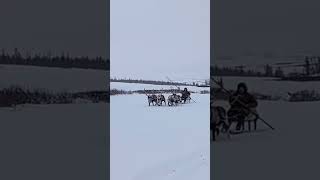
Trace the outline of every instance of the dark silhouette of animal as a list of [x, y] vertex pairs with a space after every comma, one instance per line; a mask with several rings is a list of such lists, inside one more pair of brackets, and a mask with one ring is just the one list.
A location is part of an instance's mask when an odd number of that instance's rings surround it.
[[181, 98], [178, 94], [177, 96], [174, 92], [174, 94], [168, 96], [168, 101], [167, 99], [168, 106], [179, 105], [177, 104], [181, 102]]
[[180, 95], [176, 95], [176, 99], [177, 103], [181, 103], [182, 101], [182, 100]]
[[230, 127], [230, 123], [228, 122], [226, 110], [223, 107], [219, 106], [212, 106], [210, 110], [210, 133], [211, 133], [213, 137], [213, 141], [217, 140], [216, 139], [216, 136], [219, 136], [220, 133], [226, 133], [229, 138], [230, 138], [230, 134], [229, 131]]
[[162, 106], [162, 103], [163, 101], [165, 106], [166, 104], [166, 100], [164, 96], [164, 95], [161, 94], [157, 96], [157, 104], [160, 106]]
[[153, 105], [157, 105], [158, 101], [157, 103], [158, 99], [157, 96], [154, 94], [150, 95], [147, 95], [148, 103], [150, 107], [151, 103]]

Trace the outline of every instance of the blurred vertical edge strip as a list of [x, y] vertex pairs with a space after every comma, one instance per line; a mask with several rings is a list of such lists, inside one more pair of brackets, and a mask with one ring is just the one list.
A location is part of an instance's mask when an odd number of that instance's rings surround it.
[[108, 96], [109, 101], [107, 105], [107, 117], [105, 126], [106, 128], [105, 134], [106, 132], [105, 147], [106, 151], [105, 152], [106, 157], [104, 159], [105, 166], [102, 167], [105, 169], [105, 175], [106, 175], [105, 179], [110, 179], [110, 71], [111, 69], [110, 64], [111, 59], [110, 58], [110, 10], [110, 0], [106, 0], [106, 18], [107, 22], [106, 27], [107, 32], [106, 33], [106, 37], [107, 50], [106, 48], [107, 54], [107, 59], [109, 59], [109, 63], [108, 66], [109, 68], [107, 72], [106, 82], [108, 87], [107, 90], [109, 92]]
[[[210, 79], [212, 78], [213, 74], [211, 66], [212, 67], [214, 63], [214, 56], [215, 58], [214, 49], [214, 13], [215, 13], [214, 8], [215, 7], [214, 4], [216, 1], [217, 0], [212, 0], [214, 1], [210, 1]], [[213, 144], [211, 141], [211, 134], [208, 136], [210, 137], [209, 142], [210, 140], [210, 179], [213, 180], [214, 178], [213, 174], [214, 170], [214, 161], [213, 157], [214, 149]], [[210, 87], [210, 94], [214, 92], [213, 91], [212, 92]], [[211, 100], [212, 100], [210, 97], [210, 104], [212, 103]], [[210, 82], [211, 87], [212, 86], [212, 82]], [[211, 107], [209, 112], [211, 113]], [[211, 133], [210, 130], [209, 133]], [[211, 119], [211, 114], [210, 117]], [[211, 95], [210, 96], [211, 98]], [[210, 119], [209, 120], [210, 122]]]

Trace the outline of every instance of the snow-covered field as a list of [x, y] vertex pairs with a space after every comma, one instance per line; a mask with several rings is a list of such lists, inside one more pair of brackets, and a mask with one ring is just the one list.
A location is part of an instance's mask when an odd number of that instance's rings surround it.
[[76, 91], [99, 90], [106, 90], [108, 86], [107, 72], [100, 70], [72, 69], [54, 68], [40, 67], [30, 66], [8, 65], [0, 65], [0, 82], [1, 80], [0, 88], [4, 88], [8, 87], [12, 85], [18, 85], [22, 87], [30, 89], [41, 88], [48, 89], [51, 91]]
[[209, 115], [209, 94], [190, 94], [197, 103], [184, 104], [176, 107], [162, 106], [148, 106], [146, 95], [133, 94], [135, 95], [121, 95], [111, 96], [110, 101], [110, 113], [111, 121], [110, 125], [111, 159], [110, 163], [111, 171], [111, 180], [196, 180], [210, 180], [210, 172]]
[[[258, 110], [261, 116], [275, 127], [275, 131], [271, 130], [249, 134], [235, 135], [229, 140], [223, 137], [211, 144], [211, 156], [213, 164], [211, 164], [213, 179], [218, 180], [241, 179], [253, 180], [288, 179], [292, 180], [309, 179], [313, 176], [314, 180], [319, 178], [319, 172], [318, 168], [319, 162], [318, 158], [320, 149], [316, 142], [318, 142], [320, 122], [318, 118], [320, 102], [291, 103], [279, 101], [275, 102], [265, 101], [259, 101], [259, 106]], [[268, 129], [260, 120], [258, 123], [258, 129]]]
[[[0, 122], [0, 136], [1, 146], [0, 151], [1, 157], [2, 171], [0, 175], [0, 179], [64, 179], [75, 179], [79, 180], [98, 179], [105, 176], [105, 159], [108, 150], [106, 146], [107, 125], [109, 104], [105, 103], [90, 103], [86, 104], [62, 104], [40, 105], [29, 104], [19, 105], [16, 110], [4, 107], [0, 108], [1, 121]], [[7, 88], [13, 85], [18, 85], [24, 88], [30, 89], [41, 88], [51, 91], [74, 91], [97, 90], [105, 90], [108, 86], [107, 72], [96, 70], [70, 69], [7, 65], [0, 65], [0, 88]]]
[[1, 146], [0, 150], [2, 170], [0, 175], [0, 179], [22, 179], [26, 178], [37, 179], [75, 179], [79, 180], [98, 179], [105, 176], [105, 155], [107, 150], [106, 143], [106, 127], [108, 116], [107, 110], [110, 104], [102, 103], [97, 104], [37, 105], [25, 105], [14, 112], [11, 108], [0, 108], [1, 121], [0, 122], [0, 136]]
[[[129, 83], [115, 82], [111, 82], [110, 85], [110, 89], [115, 89], [129, 91], [142, 90], [146, 89], [147, 90], [153, 90], [170, 89], [177, 89], [177, 86], [171, 85], [173, 86], [167, 85], [159, 85], [147, 84]], [[182, 91], [185, 87], [186, 88], [190, 91], [197, 92], [199, 92], [203, 90], [208, 90], [208, 92], [210, 88], [209, 87], [205, 87], [187, 86], [178, 86]]]
[[[211, 160], [212, 175], [215, 180], [241, 179], [254, 180], [287, 179], [296, 180], [308, 177], [318, 177], [318, 171], [316, 168], [318, 163], [315, 157], [318, 157], [319, 149], [315, 144], [319, 133], [317, 133], [320, 123], [316, 117], [318, 116], [318, 109], [320, 102], [301, 102], [297, 103], [281, 101], [259, 101], [258, 111], [261, 117], [262, 117], [275, 128], [275, 132], [271, 130], [259, 120], [258, 123], [258, 132], [237, 135], [233, 135], [229, 140], [225, 137], [219, 137], [217, 141], [211, 144]], [[224, 84], [227, 89], [235, 89], [238, 82], [243, 82], [247, 83], [249, 90], [262, 93], [283, 95], [287, 92], [293, 92], [301, 90], [319, 90], [320, 86], [320, 82], [299, 82], [275, 81], [265, 78], [233, 77], [224, 77]], [[228, 109], [228, 104], [224, 101], [216, 101], [214, 105], [221, 105]]]

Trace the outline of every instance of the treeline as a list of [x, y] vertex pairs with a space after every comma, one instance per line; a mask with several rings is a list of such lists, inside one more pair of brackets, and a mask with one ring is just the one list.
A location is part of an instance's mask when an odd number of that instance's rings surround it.
[[[128, 91], [115, 89], [111, 89], [110, 91], [110, 95], [118, 95], [135, 94], [162, 94], [177, 93], [181, 93], [181, 90], [175, 89], [171, 89], [155, 90], [136, 90], [130, 91], [130, 90]], [[195, 93], [192, 91], [190, 91], [190, 93]]]
[[[278, 66], [275, 67], [268, 64], [264, 65], [262, 70], [260, 71], [248, 69], [245, 69], [245, 66], [227, 67], [220, 67], [216, 65], [211, 67], [211, 74], [214, 76], [244, 76], [267, 77], [275, 77], [285, 79], [290, 79], [295, 80], [295, 78], [299, 79], [301, 77], [311, 77], [311, 75], [316, 75], [320, 74], [320, 56], [305, 56], [304, 62], [298, 63], [299, 64], [293, 63], [277, 63], [279, 64], [277, 65], [282, 64], [282, 67]], [[301, 70], [298, 72], [293, 72], [285, 74], [283, 70], [283, 68], [294, 68], [294, 69], [298, 68]]]
[[305, 61], [303, 65], [304, 69], [305, 76], [306, 75], [308, 76], [314, 74], [319, 74], [320, 72], [320, 57], [318, 56], [306, 56], [305, 59]]
[[278, 67], [275, 69], [271, 66], [267, 64], [267, 65], [264, 66], [264, 71], [258, 71], [250, 69], [244, 69], [244, 66], [234, 67], [220, 67], [216, 65], [211, 67], [211, 76], [236, 76], [255, 77], [284, 77], [285, 75], [282, 69], [283, 68]]
[[74, 93], [66, 92], [53, 93], [43, 89], [29, 90], [24, 89], [18, 86], [11, 86], [13, 87], [5, 88], [0, 90], [0, 107], [8, 107], [17, 105], [22, 104], [60, 104], [83, 103], [91, 103], [106, 102], [110, 102], [109, 93], [108, 91], [94, 91], [78, 92]]
[[[212, 102], [217, 101], [215, 100], [220, 100], [229, 101], [230, 95], [230, 94], [218, 88], [211, 88], [210, 92], [211, 90], [210, 98]], [[277, 96], [273, 96], [259, 93], [253, 92], [252, 93], [254, 97], [259, 100], [263, 100], [276, 101], [281, 99], [281, 97]], [[230, 90], [229, 90], [232, 94], [236, 91]]]
[[303, 91], [299, 91], [292, 93], [288, 93], [289, 97], [289, 99], [288, 100], [292, 102], [309, 101], [320, 101], [320, 94], [314, 90], [301, 90]]
[[70, 57], [69, 53], [65, 54], [63, 52], [60, 56], [54, 55], [56, 56], [52, 56], [49, 52], [45, 55], [37, 54], [31, 55], [31, 53], [27, 53], [23, 56], [17, 48], [15, 48], [13, 53], [7, 53], [3, 48], [0, 55], [0, 64], [17, 65], [28, 65], [46, 67], [72, 68], [91, 69], [106, 70], [110, 70], [110, 63], [109, 59], [105, 59], [101, 57], [89, 58], [88, 56], [76, 57]]
[[[116, 89], [111, 89], [110, 91], [110, 95], [119, 95], [134, 94], [166, 94], [177, 93], [181, 93], [182, 91], [183, 90], [175, 89], [170, 89], [154, 90], [140, 90], [128, 91]], [[203, 90], [199, 92], [201, 93], [199, 94], [208, 94], [211, 92], [207, 90]], [[196, 93], [193, 91], [188, 91], [191, 93]]]
[[178, 85], [183, 86], [192, 86], [196, 84], [181, 83], [179, 82], [163, 81], [147, 80], [138, 79], [140, 80], [135, 79], [123, 79], [111, 78], [110, 80], [111, 82], [115, 82], [132, 83], [148, 84], [159, 85], [172, 85], [177, 86], [175, 85], [180, 86]]
[[[297, 102], [316, 101], [320, 101], [320, 94], [314, 90], [300, 90], [302, 91], [297, 91], [292, 93], [288, 93], [288, 97], [283, 97], [279, 95], [267, 95], [259, 93], [253, 92], [251, 93], [259, 100], [268, 100], [273, 101], [284, 100], [284, 99], [290, 102]], [[217, 100], [221, 100], [228, 101], [230, 96], [231, 95], [227, 93], [221, 89], [217, 88], [211, 88], [211, 92], [210, 97], [211, 101], [213, 102]], [[236, 91], [230, 90], [231, 94], [232, 93]]]
[[255, 76], [262, 77], [263, 75], [262, 73], [257, 71], [251, 70], [245, 70], [242, 68], [224, 67], [220, 67], [216, 65], [216, 66], [211, 67], [211, 76]]

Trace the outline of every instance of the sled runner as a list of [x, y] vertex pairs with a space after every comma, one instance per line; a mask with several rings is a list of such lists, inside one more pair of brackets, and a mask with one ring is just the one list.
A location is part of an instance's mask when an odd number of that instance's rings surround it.
[[259, 133], [264, 132], [269, 130], [267, 129], [257, 129], [255, 130], [250, 130], [250, 131], [248, 130], [236, 131], [231, 130], [228, 132], [232, 135], [246, 134]]
[[190, 103], [191, 99], [190, 95], [186, 96], [182, 96], [181, 98], [181, 101], [183, 101], [183, 103]]
[[[255, 113], [251, 113], [246, 116], [242, 125], [241, 126], [240, 130], [236, 130], [233, 126], [234, 123], [237, 122], [237, 115], [233, 116], [229, 116], [228, 117], [227, 112], [224, 107], [218, 106], [213, 106], [211, 107], [210, 116], [210, 133], [211, 133], [213, 137], [213, 141], [215, 141], [216, 137], [220, 135], [221, 133], [225, 134], [229, 137], [228, 138], [232, 137], [229, 135], [234, 135], [244, 133], [257, 132], [257, 122], [258, 118], [256, 109], [252, 109], [253, 112], [255, 112]], [[254, 126], [252, 131], [251, 125], [253, 124]], [[246, 129], [245, 127], [246, 123], [248, 128]]]
[[[246, 123], [248, 128], [247, 130], [250, 131], [251, 131], [251, 126], [253, 123], [254, 129], [255, 131], [257, 128], [258, 113], [257, 110], [255, 108], [251, 108], [250, 111], [247, 111], [248, 115], [245, 115], [243, 122], [240, 126], [240, 131], [245, 131], [246, 129], [245, 127]], [[238, 116], [240, 116], [243, 114], [236, 114], [233, 116], [228, 116], [228, 120], [230, 124], [230, 127], [233, 122], [238, 122]]]

